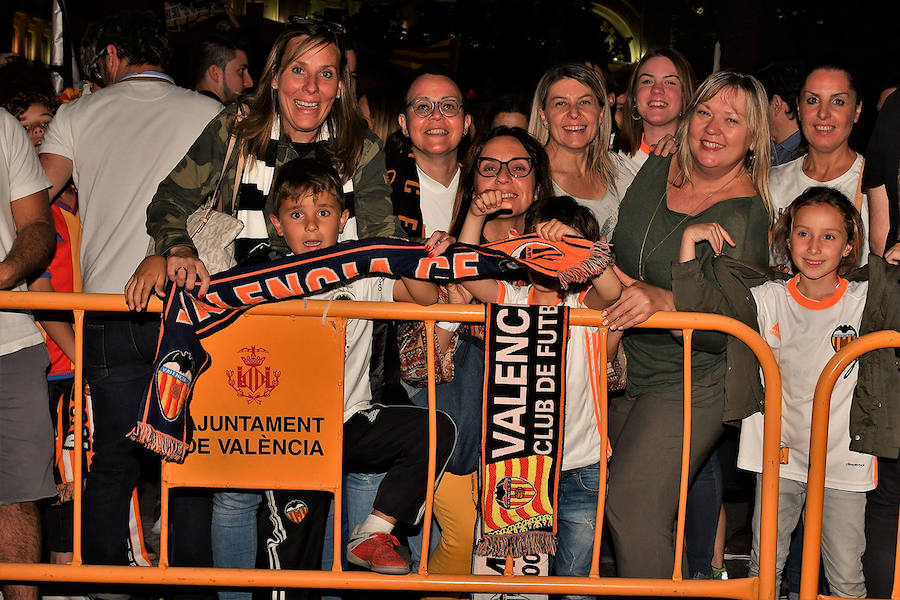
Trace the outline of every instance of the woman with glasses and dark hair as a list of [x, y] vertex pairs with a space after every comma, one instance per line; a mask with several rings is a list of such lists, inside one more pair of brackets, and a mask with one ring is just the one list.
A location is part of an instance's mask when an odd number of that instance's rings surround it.
[[542, 145], [522, 129], [502, 126], [490, 131], [469, 150], [463, 164], [459, 189], [450, 230], [451, 235], [459, 237], [474, 197], [488, 190], [495, 189], [501, 191], [506, 207], [501, 211], [487, 217], [481, 216], [480, 237], [485, 242], [495, 241], [524, 232], [524, 215], [529, 206], [537, 199], [553, 195], [553, 186], [550, 176], [550, 163]]
[[[435, 366], [437, 406], [452, 417], [457, 426], [457, 445], [435, 495], [434, 512], [441, 529], [441, 541], [429, 560], [429, 570], [439, 573], [470, 573], [477, 509], [472, 496], [477, 497], [477, 482], [475, 476], [480, 451], [484, 356], [483, 327], [466, 324], [438, 322], [435, 331], [437, 358]], [[500, 190], [509, 208], [492, 219], [479, 221], [476, 239], [495, 241], [524, 231], [524, 214], [533, 201], [546, 196], [551, 188], [548, 161], [542, 147], [521, 128], [498, 127], [492, 130], [470, 150], [454, 178], [455, 197], [450, 231], [459, 234], [473, 198], [490, 189]], [[418, 140], [423, 131], [438, 130], [458, 131], [450, 121], [462, 113], [453, 114], [458, 108], [449, 96], [432, 108], [431, 103], [442, 98], [428, 96], [428, 100], [412, 98], [400, 122], [412, 139], [414, 155], [418, 161], [421, 151], [416, 145], [428, 146], [434, 153], [440, 146], [441, 140]], [[405, 381], [421, 389], [410, 398], [415, 405], [427, 406], [427, 372], [424, 331], [412, 332], [401, 329], [401, 360]], [[451, 283], [440, 293], [442, 303], [465, 304], [473, 300], [461, 285]], [[426, 103], [433, 113], [424, 117], [415, 113], [424, 111]], [[416, 540], [409, 540], [413, 553], [418, 551]], [[446, 111], [440, 118], [433, 115], [442, 108]], [[422, 89], [413, 84], [410, 95]], [[448, 215], [445, 222], [449, 224], [452, 217]], [[426, 222], [426, 233], [432, 233]]]
[[426, 239], [436, 230], [448, 230], [460, 177], [458, 152], [460, 145], [471, 125], [471, 116], [464, 111], [462, 94], [456, 83], [448, 77], [435, 74], [423, 74], [416, 78], [407, 91], [403, 108], [397, 118], [403, 137], [402, 146], [387, 156], [388, 179], [392, 187], [392, 204], [402, 226], [409, 238]]
[[[187, 219], [219, 185], [223, 212], [234, 214], [245, 224], [234, 245], [237, 260], [247, 258], [261, 243], [285, 254], [288, 249], [268, 218], [273, 212], [272, 182], [281, 166], [298, 157], [319, 160], [335, 167], [342, 179], [345, 202], [352, 216], [343, 230], [341, 240], [399, 234], [390, 201], [381, 142], [369, 130], [359, 111], [346, 64], [343, 28], [331, 23], [306, 19], [293, 22], [274, 42], [255, 91], [228, 107], [209, 124], [174, 170], [160, 185], [147, 211], [147, 228], [155, 241], [157, 254], [166, 257], [165, 276], [159, 272], [159, 259], [143, 262], [129, 284], [141, 307], [155, 282], [166, 278], [191, 290], [198, 283], [202, 294], [209, 282], [209, 272], [198, 256], [186, 227]], [[262, 500], [259, 493], [222, 492], [214, 495], [213, 532], [214, 563], [218, 567], [248, 568], [256, 566], [257, 508]], [[319, 568], [323, 519], [310, 527], [309, 541], [294, 567]], [[223, 598], [249, 598], [249, 593], [221, 592]], [[225, 159], [232, 136], [234, 151]], [[240, 185], [234, 194], [235, 181]]]
[[646, 161], [652, 150], [665, 136], [674, 137], [684, 110], [688, 104], [694, 91], [695, 81], [692, 67], [680, 53], [670, 48], [662, 48], [648, 53], [637, 63], [628, 81], [618, 137], [615, 145], [630, 172], [635, 174]]
[[532, 102], [529, 132], [544, 146], [550, 162], [554, 195], [570, 195], [579, 203], [591, 209], [600, 224], [602, 236], [610, 237], [616, 224], [619, 201], [633, 178], [617, 156], [608, 151], [612, 118], [604, 83], [594, 69], [579, 63], [569, 63], [552, 69], [546, 72], [538, 83]]
[[[425, 240], [436, 231], [446, 231], [449, 226], [460, 177], [458, 150], [471, 125], [471, 117], [464, 111], [462, 94], [455, 82], [447, 76], [427, 73], [419, 76], [412, 82], [399, 108], [390, 118], [401, 130], [391, 138], [386, 150], [387, 180], [391, 186], [393, 208], [406, 235], [412, 239]], [[464, 426], [469, 435], [457, 443], [435, 494], [434, 513], [441, 530], [433, 532], [438, 542], [429, 559], [430, 572], [464, 574], [470, 571], [474, 517], [456, 511], [457, 506], [471, 497], [474, 473], [480, 448], [480, 420], [470, 427], [471, 419], [478, 419], [483, 375], [483, 352], [455, 342], [452, 349], [445, 353], [437, 372], [439, 386], [436, 390], [438, 407]], [[424, 352], [424, 323], [420, 321], [375, 321], [376, 332], [380, 327], [391, 341], [387, 353], [399, 351], [395, 358], [414, 404], [428, 407], [427, 368]], [[367, 473], [349, 473], [345, 475], [346, 522], [355, 522], [371, 512], [381, 475]], [[455, 324], [439, 322], [437, 326], [439, 346], [445, 349]], [[421, 535], [408, 539], [413, 562], [420, 557]], [[450, 298], [446, 288], [442, 288], [441, 297], [446, 301]]]

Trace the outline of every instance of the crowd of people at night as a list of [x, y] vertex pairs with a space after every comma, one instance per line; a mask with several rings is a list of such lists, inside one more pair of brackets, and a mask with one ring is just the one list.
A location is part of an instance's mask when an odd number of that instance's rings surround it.
[[[837, 62], [771, 64], [752, 74], [721, 70], [703, 78], [675, 47], [650, 50], [624, 76], [592, 62], [566, 62], [544, 71], [530, 97], [508, 94], [478, 100], [489, 109], [473, 115], [470, 99], [450, 73], [426, 71], [360, 86], [355, 46], [341, 24], [293, 17], [271, 46], [259, 72], [236, 32], [204, 36], [177, 58], [190, 80], [172, 78], [176, 61], [161, 23], [153, 14], [123, 10], [90, 25], [80, 46], [85, 82], [61, 95], [33, 83], [3, 90], [0, 125], [0, 290], [124, 294], [129, 313], [88, 313], [84, 327], [83, 373], [90, 405], [73, 406], [76, 340], [70, 313], [0, 309], [0, 562], [72, 562], [73, 412], [84, 410], [88, 442], [81, 522], [86, 565], [151, 564], [140, 530], [141, 508], [153, 510], [160, 460], [128, 437], [154, 372], [161, 317], [145, 308], [171, 284], [205, 296], [215, 269], [200, 258], [188, 219], [210, 199], [242, 224], [230, 249], [239, 268], [373, 238], [408, 239], [438, 257], [458, 242], [477, 246], [531, 233], [551, 242], [584, 237], [609, 259], [609, 266], [580, 287], [567, 288], [537, 271], [441, 283], [402, 277], [361, 277], [311, 298], [455, 304], [559, 305], [599, 310], [608, 329], [605, 366], [600, 364], [598, 327], [571, 326], [568, 342], [552, 575], [587, 576], [591, 563], [599, 493], [606, 493], [604, 555], [620, 577], [670, 578], [673, 570], [682, 451], [684, 341], [680, 330], [636, 328], [659, 310], [721, 313], [750, 325], [772, 349], [784, 381], [775, 591], [797, 592], [814, 388], [825, 363], [847, 342], [871, 331], [900, 328], [900, 198], [900, 94], [887, 87], [875, 107], [863, 106], [854, 69]], [[428, 459], [428, 394], [424, 323], [349, 320], [345, 353], [343, 539], [334, 540], [330, 494], [273, 490], [182, 490], [171, 496], [171, 565], [237, 568], [330, 569], [336, 543], [347, 567], [403, 576], [428, 552], [430, 573], [471, 573], [478, 534], [485, 364], [485, 326], [440, 321], [435, 328], [436, 480], [432, 548], [421, 549]], [[898, 373], [893, 356], [870, 354], [847, 367], [831, 400], [822, 540], [823, 571], [830, 594], [846, 598], [891, 597], [900, 498]], [[690, 578], [726, 579], [723, 489], [738, 468], [756, 475], [749, 573], [758, 574], [763, 426], [759, 365], [745, 347], [725, 334], [697, 331], [691, 339], [691, 439], [684, 558]], [[195, 593], [228, 600], [341, 596], [337, 591], [234, 589]], [[862, 110], [879, 111], [865, 157], [848, 143]], [[602, 385], [609, 389], [608, 452], [604, 452], [596, 408]], [[3, 584], [6, 600], [36, 600], [38, 586]], [[297, 520], [288, 515], [300, 502], [306, 511]]]

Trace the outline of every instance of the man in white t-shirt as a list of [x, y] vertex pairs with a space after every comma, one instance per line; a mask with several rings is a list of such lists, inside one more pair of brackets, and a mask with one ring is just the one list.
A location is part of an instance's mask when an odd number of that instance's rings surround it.
[[[82, 227], [81, 266], [84, 292], [121, 294], [129, 278], [146, 253], [150, 240], [145, 227], [146, 209], [159, 184], [179, 162], [206, 125], [220, 110], [220, 103], [179, 87], [163, 72], [170, 53], [163, 29], [151, 13], [123, 12], [103, 18], [86, 38], [83, 53], [94, 57], [89, 67], [105, 85], [103, 89], [60, 108], [42, 143], [40, 159], [52, 184], [51, 199], [72, 177], [78, 189]], [[150, 380], [159, 327], [159, 315], [116, 313], [91, 316], [85, 327], [85, 377], [91, 386], [94, 411], [94, 453], [84, 495], [84, 551], [85, 561], [97, 564], [127, 564], [126, 536], [129, 497], [140, 472], [140, 452], [125, 436], [134, 424], [143, 391]]]
[[[48, 406], [45, 372], [49, 359], [42, 336], [29, 312], [0, 310], [0, 562], [40, 562], [40, 516], [36, 501], [56, 494], [52, 475], [53, 435]], [[0, 109], [0, 290], [26, 291], [25, 278], [38, 274], [48, 264], [55, 247], [54, 229], [47, 191], [50, 185], [39, 164], [31, 142], [18, 121], [4, 110]], [[36, 600], [39, 594], [36, 586], [3, 585], [0, 590], [7, 600]]]

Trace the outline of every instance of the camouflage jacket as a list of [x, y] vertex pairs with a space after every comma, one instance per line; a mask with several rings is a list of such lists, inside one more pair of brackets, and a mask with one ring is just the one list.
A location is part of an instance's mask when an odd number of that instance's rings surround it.
[[[164, 254], [175, 246], [186, 246], [196, 251], [186, 229], [186, 218], [199, 208], [214, 190], [224, 162], [230, 135], [234, 124], [237, 107], [236, 103], [224, 110], [210, 122], [175, 168], [160, 184], [147, 209], [147, 231], [154, 238], [157, 254]], [[365, 139], [359, 164], [353, 176], [355, 214], [360, 238], [403, 235], [391, 203], [391, 189], [385, 180], [385, 164], [381, 141], [370, 131]], [[233, 151], [220, 185], [223, 212], [230, 212], [239, 153]], [[273, 249], [282, 252], [288, 251], [283, 239], [277, 235], [268, 217], [272, 213], [273, 199], [271, 192], [266, 201], [265, 214], [269, 239]], [[286, 135], [282, 135], [276, 150], [276, 168], [299, 156]]]

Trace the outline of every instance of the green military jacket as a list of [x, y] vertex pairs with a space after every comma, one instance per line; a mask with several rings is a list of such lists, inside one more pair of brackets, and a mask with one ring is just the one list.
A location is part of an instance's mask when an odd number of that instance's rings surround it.
[[[164, 254], [176, 246], [186, 246], [196, 251], [186, 229], [186, 218], [201, 206], [214, 190], [222, 169], [237, 111], [236, 104], [225, 109], [211, 121], [166, 179], [161, 182], [147, 210], [147, 231], [154, 238], [157, 254]], [[403, 236], [391, 203], [391, 189], [385, 180], [385, 165], [381, 141], [370, 131], [365, 140], [358, 167], [353, 176], [355, 214], [359, 238]], [[219, 188], [224, 211], [230, 213], [239, 153], [235, 150], [230, 157]], [[270, 190], [264, 213], [270, 242], [274, 250], [284, 253], [289, 252], [283, 239], [275, 231], [269, 219], [273, 206], [273, 197]], [[300, 157], [287, 136], [283, 134], [276, 144], [276, 169], [293, 159]]]
[[[896, 459], [900, 450], [900, 362], [894, 348], [868, 352], [860, 358], [858, 380], [852, 403], [850, 428], [851, 450]], [[741, 321], [758, 332], [757, 307], [749, 289], [773, 279], [786, 279], [790, 276], [769, 269], [765, 270], [722, 256], [713, 260], [715, 282], [703, 276], [696, 261], [673, 265], [672, 276], [676, 308], [681, 311], [696, 311], [723, 314]], [[846, 276], [849, 281], [870, 281], [860, 329], [860, 335], [882, 330], [900, 330], [900, 266], [890, 265], [878, 256], [870, 255], [867, 266], [857, 269]], [[759, 376], [759, 365], [752, 351], [736, 338], [729, 337], [727, 350], [726, 393], [725, 421], [736, 421], [763, 409], [763, 391]]]

